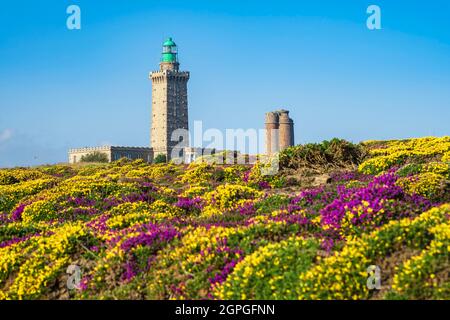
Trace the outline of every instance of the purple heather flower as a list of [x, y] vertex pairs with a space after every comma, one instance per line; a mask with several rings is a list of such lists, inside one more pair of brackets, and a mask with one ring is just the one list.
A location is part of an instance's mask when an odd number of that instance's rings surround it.
[[5, 212], [0, 214], [0, 224], [6, 224], [13, 221], [12, 218], [10, 218], [8, 213]]
[[175, 206], [179, 208], [184, 209], [187, 211], [193, 210], [196, 209], [201, 210], [203, 207], [203, 201], [200, 197], [196, 197], [192, 199], [190, 198], [183, 197], [179, 197], [177, 203], [176, 201]]
[[209, 279], [208, 280], [212, 286], [214, 285], [223, 283], [231, 272], [233, 271], [238, 262], [240, 262], [243, 258], [243, 252], [239, 250], [239, 254], [240, 254], [239, 258], [235, 259], [235, 258], [231, 259], [231, 261], [226, 261], [225, 265], [222, 270]]
[[250, 202], [246, 202], [238, 208], [239, 213], [242, 215], [251, 215], [255, 214], [256, 210], [254, 203]]
[[106, 222], [109, 218], [109, 216], [105, 214], [104, 214], [86, 223], [86, 226], [97, 232], [102, 233], [106, 232], [109, 229], [107, 225], [106, 226]]
[[22, 242], [27, 240], [33, 237], [37, 237], [41, 235], [40, 233], [33, 233], [35, 234], [30, 234], [25, 236], [19, 237], [15, 237], [11, 239], [0, 243], [0, 248], [2, 248], [10, 246], [14, 244]]
[[248, 183], [251, 172], [251, 170], [247, 171], [243, 173], [242, 181], [246, 183]]
[[125, 251], [125, 252], [139, 245], [148, 246], [158, 245], [162, 243], [166, 243], [176, 237], [180, 237], [180, 233], [172, 226], [159, 225], [151, 223], [147, 223], [139, 226], [137, 231], [140, 231], [140, 234], [131, 238], [126, 239], [121, 245], [121, 249]]
[[124, 196], [122, 200], [125, 202], [132, 202], [130, 203], [139, 202], [152, 202], [153, 200], [148, 193], [134, 193]]
[[148, 191], [154, 191], [152, 192], [158, 191], [158, 188], [153, 184], [149, 182], [142, 182], [141, 185], [142, 188], [147, 190]]
[[79, 287], [81, 291], [84, 291], [88, 289], [88, 286], [90, 282], [91, 281], [93, 276], [92, 275], [88, 275], [86, 276], [81, 279]]
[[260, 181], [258, 184], [259, 188], [262, 189], [271, 189], [271, 188], [270, 184], [266, 181]]
[[327, 239], [323, 239], [323, 241], [321, 243], [321, 248], [326, 251], [329, 252], [333, 248], [334, 244], [334, 240], [330, 238], [325, 238]]
[[93, 206], [97, 203], [95, 202], [97, 201], [83, 197], [69, 197], [67, 200], [68, 203], [71, 204], [75, 205], [79, 207], [88, 207]]
[[21, 204], [12, 212], [11, 217], [11, 219], [14, 221], [18, 221], [22, 220], [22, 214], [24, 210], [27, 205], [25, 204]]
[[401, 187], [395, 184], [398, 178], [394, 173], [389, 172], [374, 178], [366, 187], [354, 188], [347, 188], [344, 186], [337, 186], [338, 197], [320, 210], [322, 222], [336, 230], [340, 229], [342, 220], [348, 211], [353, 212], [359, 211], [364, 201], [363, 211], [353, 217], [350, 222], [355, 225], [359, 225], [372, 220], [382, 208], [384, 209], [383, 218], [379, 223], [393, 217], [394, 214], [402, 216], [407, 216], [415, 213], [422, 212], [430, 207], [429, 201], [419, 196], [410, 196], [404, 193]]
[[126, 282], [128, 282], [137, 275], [137, 268], [136, 263], [132, 260], [130, 260], [126, 262], [124, 267], [125, 269], [125, 271], [122, 276], [122, 280]]

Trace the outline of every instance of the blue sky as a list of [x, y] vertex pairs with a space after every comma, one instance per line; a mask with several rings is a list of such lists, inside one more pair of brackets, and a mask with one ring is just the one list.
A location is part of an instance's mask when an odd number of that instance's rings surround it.
[[[197, 0], [75, 1], [25, 1], [2, 1], [0, 13], [0, 167], [62, 162], [67, 160], [67, 148], [107, 144], [133, 146], [147, 146], [149, 142], [151, 102], [151, 85], [147, 73], [158, 68], [162, 40], [171, 35], [179, 46], [181, 69], [190, 71], [189, 94], [190, 121], [203, 120], [203, 128], [263, 128], [264, 112], [283, 107], [290, 110], [295, 123], [296, 143], [315, 142], [338, 136], [356, 142], [369, 139], [387, 139], [450, 134], [450, 2], [442, 0], [414, 1], [324, 1], [245, 1]], [[371, 30], [366, 28], [366, 9], [371, 3], [380, 6], [382, 15], [382, 30]], [[81, 30], [67, 30], [66, 25], [66, 7], [75, 3], [81, 7]]]

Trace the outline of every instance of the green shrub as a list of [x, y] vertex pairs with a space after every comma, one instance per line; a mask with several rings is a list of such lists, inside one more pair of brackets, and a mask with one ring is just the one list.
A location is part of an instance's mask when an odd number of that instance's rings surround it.
[[344, 168], [357, 165], [360, 163], [364, 156], [364, 151], [362, 147], [342, 139], [333, 138], [334, 139], [320, 143], [312, 143], [290, 147], [284, 150], [280, 154], [280, 168], [284, 169], [288, 168], [293, 169], [309, 168], [316, 169], [327, 169], [339, 167]]
[[397, 172], [398, 175], [402, 177], [405, 177], [410, 175], [414, 175], [420, 173], [422, 169], [422, 165], [421, 164], [417, 164], [411, 163], [404, 166], [400, 169]]
[[83, 162], [94, 162], [105, 163], [109, 162], [108, 156], [106, 154], [96, 151], [93, 152], [82, 156], [80, 161]]
[[166, 163], [167, 161], [167, 159], [165, 155], [164, 154], [160, 154], [156, 156], [153, 161], [154, 164]]

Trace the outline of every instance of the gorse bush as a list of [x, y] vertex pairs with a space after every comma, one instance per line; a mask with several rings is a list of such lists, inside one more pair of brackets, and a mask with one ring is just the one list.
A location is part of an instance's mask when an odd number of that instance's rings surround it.
[[414, 139], [389, 141], [384, 143], [366, 143], [370, 150], [369, 152], [370, 158], [364, 161], [359, 167], [360, 171], [367, 174], [378, 174], [394, 166], [398, 167], [408, 163], [419, 164], [433, 161], [445, 162], [445, 154], [449, 152], [450, 148], [450, 137], [447, 136], [439, 138], [430, 137]]
[[446, 161], [445, 155], [450, 151], [450, 137], [443, 137], [439, 138], [429, 137], [423, 138], [382, 142], [373, 142], [365, 143], [369, 149], [369, 155], [367, 159], [359, 165], [358, 169], [361, 173], [370, 174], [379, 174], [388, 170], [394, 170], [397, 175], [401, 177], [396, 183], [408, 193], [422, 195], [434, 200], [448, 201], [449, 196], [450, 163]]
[[299, 237], [293, 237], [276, 243], [272, 243], [261, 247], [238, 263], [225, 282], [215, 288], [215, 295], [221, 299], [297, 299], [296, 287], [298, 286], [298, 275], [307, 270], [313, 265], [319, 247], [318, 243], [312, 240], [307, 241]]

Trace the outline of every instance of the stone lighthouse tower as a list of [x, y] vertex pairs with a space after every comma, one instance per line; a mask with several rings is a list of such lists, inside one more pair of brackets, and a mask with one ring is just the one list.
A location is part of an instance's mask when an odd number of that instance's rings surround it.
[[183, 71], [179, 71], [179, 65], [177, 47], [172, 38], [168, 38], [163, 44], [162, 55], [160, 65], [160, 70], [149, 73], [152, 84], [152, 93], [151, 144], [155, 156], [161, 154], [165, 155], [167, 160], [171, 159], [173, 155], [177, 157], [184, 157], [184, 148], [189, 146], [188, 133], [188, 112], [187, 89], [187, 83], [190, 77], [189, 72]]

